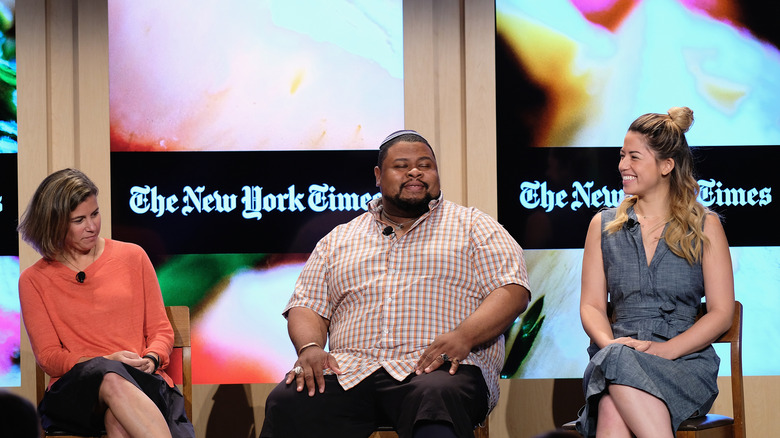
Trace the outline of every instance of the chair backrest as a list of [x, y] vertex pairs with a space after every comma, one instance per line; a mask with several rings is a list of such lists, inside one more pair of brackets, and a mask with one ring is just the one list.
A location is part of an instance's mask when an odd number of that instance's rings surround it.
[[[742, 338], [743, 316], [743, 306], [739, 301], [735, 301], [734, 313], [731, 327], [714, 342], [719, 343], [726, 343], [730, 344], [731, 383], [733, 416], [734, 421], [733, 428], [735, 438], [744, 438], [746, 434], [745, 411], [745, 405], [742, 362]], [[703, 315], [706, 311], [706, 305], [703, 304], [699, 316]]]
[[190, 318], [189, 306], [167, 306], [166, 311], [174, 332], [174, 349], [181, 349], [182, 353], [182, 391], [185, 403], [185, 410], [188, 418], [193, 424], [192, 407], [192, 376], [191, 353]]
[[[182, 353], [182, 383], [181, 387], [185, 403], [185, 410], [189, 420], [193, 423], [192, 410], [192, 377], [191, 354], [190, 317], [189, 308], [186, 306], [167, 306], [166, 312], [172, 326], [174, 334], [174, 350], [181, 349]], [[43, 398], [48, 382], [45, 373], [40, 367], [36, 365], [36, 390], [37, 404], [39, 404]]]

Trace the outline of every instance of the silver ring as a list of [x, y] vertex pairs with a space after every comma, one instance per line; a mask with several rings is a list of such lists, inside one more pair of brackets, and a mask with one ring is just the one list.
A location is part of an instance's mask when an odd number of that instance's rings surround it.
[[441, 360], [444, 362], [448, 361], [450, 360], [449, 356], [445, 353], [442, 353], [440, 356]]
[[303, 371], [302, 367], [300, 366], [295, 366], [290, 372], [294, 373], [296, 376], [301, 374]]

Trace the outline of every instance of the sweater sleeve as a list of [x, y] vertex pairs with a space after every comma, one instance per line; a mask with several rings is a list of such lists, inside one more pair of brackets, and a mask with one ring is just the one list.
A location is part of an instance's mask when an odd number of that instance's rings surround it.
[[33, 279], [35, 268], [31, 268], [21, 274], [19, 282], [19, 295], [23, 321], [37, 362], [48, 375], [54, 377], [62, 376], [77, 363], [81, 356], [79, 352], [70, 351], [63, 347], [60, 341], [46, 305], [36, 285], [38, 284]]

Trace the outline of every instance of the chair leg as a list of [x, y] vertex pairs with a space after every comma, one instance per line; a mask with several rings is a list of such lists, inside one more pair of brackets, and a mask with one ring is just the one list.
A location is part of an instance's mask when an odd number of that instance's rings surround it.
[[484, 425], [485, 426], [480, 426], [475, 429], [474, 433], [474, 437], [477, 438], [489, 438], [489, 421], [486, 421]]
[[[43, 436], [46, 437], [66, 438], [84, 438], [83, 436], [69, 435], [48, 435], [44, 432]], [[99, 438], [108, 438], [107, 435], [103, 435]]]
[[[476, 428], [474, 432], [474, 438], [489, 438], [489, 424], [485, 422], [485, 425]], [[398, 436], [396, 432], [386, 431], [376, 431], [368, 437], [371, 438], [397, 438]]]
[[377, 431], [375, 432], [368, 437], [370, 438], [398, 438], [398, 436], [396, 432], [386, 431]]

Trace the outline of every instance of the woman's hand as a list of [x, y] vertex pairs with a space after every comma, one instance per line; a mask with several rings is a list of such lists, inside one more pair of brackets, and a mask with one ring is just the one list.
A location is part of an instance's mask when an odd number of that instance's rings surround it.
[[611, 343], [617, 343], [625, 345], [636, 350], [637, 351], [642, 352], [671, 360], [675, 359], [675, 357], [671, 357], [667, 348], [666, 342], [657, 342], [646, 340], [639, 340], [629, 337], [621, 337], [613, 340]]
[[103, 357], [107, 359], [113, 360], [121, 362], [145, 372], [147, 368], [154, 369], [154, 365], [149, 358], [143, 358], [136, 353], [124, 350], [126, 351], [119, 351]]
[[609, 343], [617, 343], [622, 344], [641, 352], [645, 352], [649, 348], [651, 341], [643, 341], [639, 340], [629, 337], [618, 337]]
[[143, 359], [146, 359], [147, 363], [143, 366], [139, 368], [142, 371], [149, 374], [154, 374], [159, 367], [160, 362], [159, 360], [159, 356], [155, 353], [150, 352], [143, 356]]

